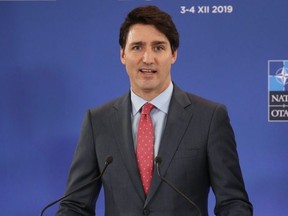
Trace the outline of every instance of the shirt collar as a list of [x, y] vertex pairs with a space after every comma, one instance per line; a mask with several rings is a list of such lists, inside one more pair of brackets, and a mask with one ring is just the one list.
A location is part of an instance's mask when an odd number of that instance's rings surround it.
[[173, 85], [171, 81], [169, 85], [161, 94], [160, 94], [156, 97], [150, 101], [147, 101], [140, 97], [135, 94], [132, 90], [131, 88], [130, 92], [131, 90], [132, 111], [134, 117], [144, 104], [148, 102], [152, 104], [158, 109], [167, 114], [169, 109], [169, 106], [172, 95], [173, 89]]

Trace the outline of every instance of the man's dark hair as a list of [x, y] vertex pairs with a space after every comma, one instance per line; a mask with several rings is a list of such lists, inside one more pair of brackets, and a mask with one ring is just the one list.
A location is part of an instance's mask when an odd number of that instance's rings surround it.
[[167, 12], [161, 11], [158, 7], [149, 5], [151, 6], [148, 6], [138, 7], [129, 12], [127, 16], [120, 29], [119, 40], [120, 48], [125, 49], [128, 34], [131, 26], [137, 24], [153, 25], [156, 29], [165, 35], [168, 39], [171, 47], [172, 53], [178, 49], [179, 45], [179, 35], [175, 25], [171, 17]]

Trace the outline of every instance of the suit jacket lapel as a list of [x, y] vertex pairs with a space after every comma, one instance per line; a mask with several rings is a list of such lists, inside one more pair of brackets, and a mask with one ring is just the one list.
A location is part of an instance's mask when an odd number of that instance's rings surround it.
[[115, 103], [114, 107], [116, 111], [115, 112], [111, 120], [111, 126], [115, 135], [118, 146], [122, 156], [123, 161], [131, 179], [131, 181], [143, 202], [145, 199], [145, 197], [140, 177], [139, 177], [137, 164], [134, 147], [132, 134], [131, 117], [131, 105], [130, 94], [128, 94], [122, 98]]
[[[169, 111], [167, 118], [166, 126], [163, 134], [158, 155], [162, 158], [161, 169], [161, 175], [164, 176], [179, 145], [183, 136], [184, 136], [187, 127], [193, 116], [191, 110], [191, 103], [186, 94], [182, 91], [176, 86], [174, 84], [174, 89], [170, 104]], [[145, 207], [151, 199], [155, 193], [161, 182], [161, 180], [157, 174], [155, 166], [153, 178], [150, 190], [148, 196], [146, 200]]]

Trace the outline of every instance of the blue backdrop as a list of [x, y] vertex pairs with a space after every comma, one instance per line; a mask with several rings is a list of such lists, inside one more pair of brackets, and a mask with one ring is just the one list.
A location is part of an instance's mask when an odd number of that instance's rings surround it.
[[[78, 138], [83, 116], [87, 109], [101, 104], [129, 90], [129, 82], [124, 68], [119, 59], [118, 30], [127, 12], [137, 5], [155, 4], [172, 15], [180, 33], [181, 39], [177, 63], [172, 68], [173, 81], [184, 89], [210, 99], [227, 105], [236, 136], [242, 169], [250, 199], [254, 205], [255, 215], [264, 216], [276, 215], [281, 216], [287, 215], [288, 177], [288, 139], [288, 122], [268, 122], [268, 61], [288, 59], [288, 0], [221, 0], [217, 1], [205, 0], [166, 1], [162, 0], [101, 0], [11, 1], [0, 1], [0, 147], [0, 203], [1, 215], [13, 216], [20, 215], [39, 215], [42, 207], [64, 194], [67, 175]], [[104, 215], [103, 198], [101, 195], [97, 209], [97, 215]], [[211, 195], [209, 207], [212, 216], [214, 201]], [[47, 210], [46, 215], [53, 215], [57, 207]]]

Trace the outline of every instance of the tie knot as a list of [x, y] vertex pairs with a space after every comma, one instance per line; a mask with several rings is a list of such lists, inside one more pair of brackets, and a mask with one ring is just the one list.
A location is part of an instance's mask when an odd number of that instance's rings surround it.
[[154, 107], [154, 105], [149, 103], [147, 103], [142, 106], [142, 110], [141, 114], [150, 114], [151, 111]]

